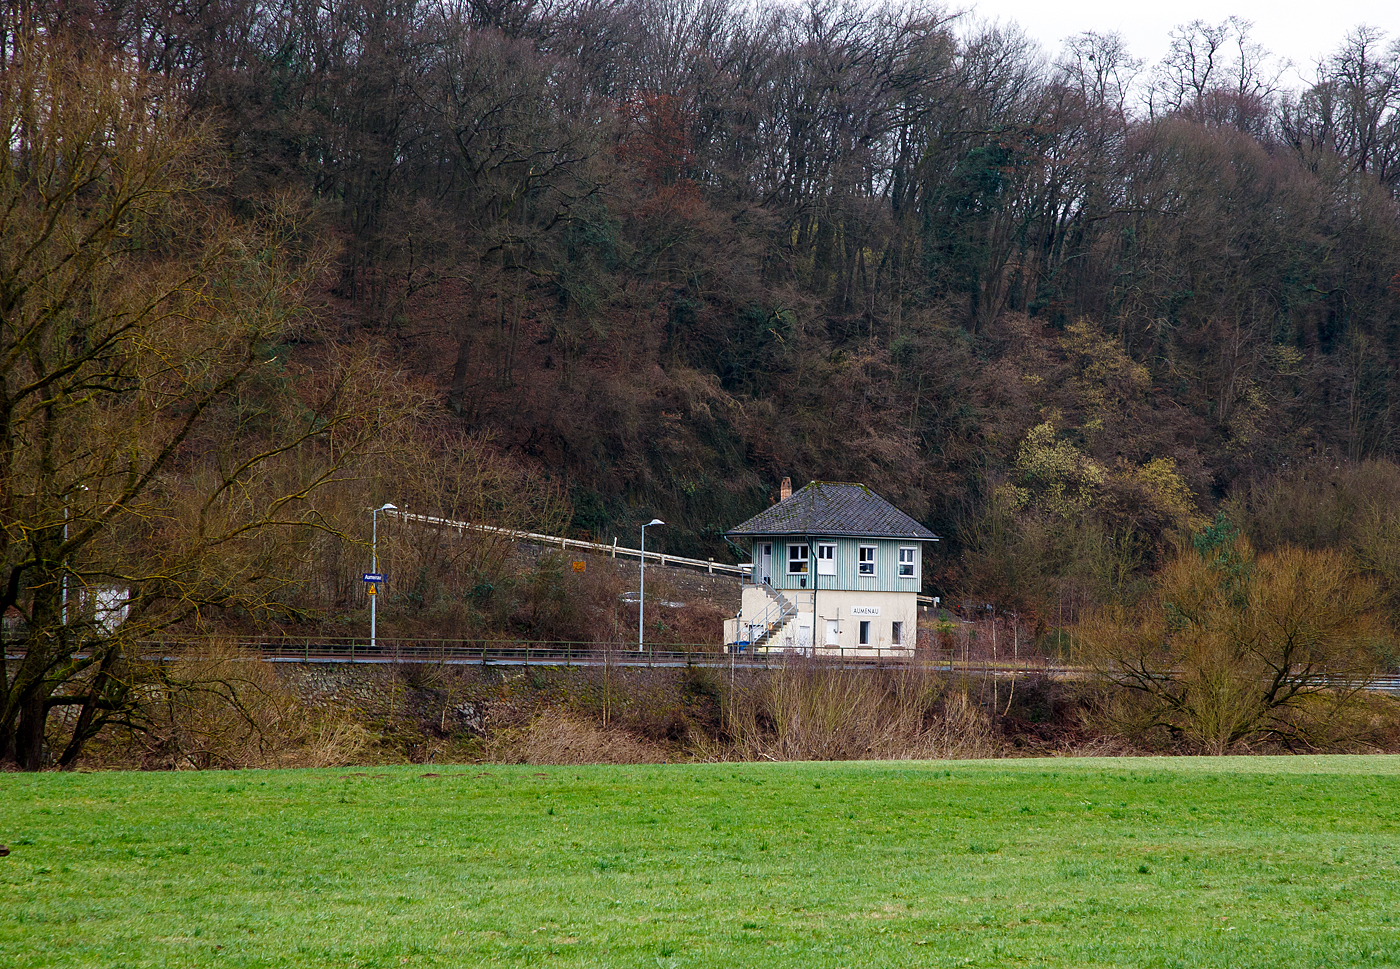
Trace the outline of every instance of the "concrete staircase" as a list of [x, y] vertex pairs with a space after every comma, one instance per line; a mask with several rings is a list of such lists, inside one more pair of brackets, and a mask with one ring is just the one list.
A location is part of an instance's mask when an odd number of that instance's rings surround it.
[[772, 605], [757, 621], [754, 625], [762, 624], [764, 631], [758, 638], [751, 643], [751, 648], [758, 649], [767, 647], [771, 641], [781, 636], [798, 612], [797, 606], [780, 591], [765, 583], [762, 587], [773, 601]]

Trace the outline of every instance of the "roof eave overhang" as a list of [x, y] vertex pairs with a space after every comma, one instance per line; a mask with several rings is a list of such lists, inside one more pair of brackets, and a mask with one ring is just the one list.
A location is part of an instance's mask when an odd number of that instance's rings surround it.
[[818, 537], [883, 539], [909, 541], [940, 541], [936, 533], [925, 536], [902, 534], [836, 531], [832, 530], [784, 530], [780, 531], [745, 532], [733, 531], [726, 532], [725, 537], [733, 539], [741, 538], [780, 537]]

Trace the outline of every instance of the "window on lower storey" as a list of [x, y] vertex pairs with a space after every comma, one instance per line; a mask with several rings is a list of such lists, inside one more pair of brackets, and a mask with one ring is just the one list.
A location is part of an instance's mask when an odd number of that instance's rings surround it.
[[897, 646], [902, 645], [903, 637], [903, 621], [893, 621], [891, 631], [891, 644]]
[[870, 632], [871, 622], [867, 620], [863, 620], [859, 622], [859, 645], [865, 646], [870, 644]]

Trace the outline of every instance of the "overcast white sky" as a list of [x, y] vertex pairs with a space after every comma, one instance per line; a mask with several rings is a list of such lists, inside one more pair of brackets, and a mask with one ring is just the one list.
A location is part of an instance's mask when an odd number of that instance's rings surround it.
[[[1275, 54], [1291, 59], [1304, 77], [1311, 77], [1316, 60], [1334, 51], [1350, 28], [1365, 23], [1385, 31], [1391, 41], [1400, 33], [1400, 4], [1393, 0], [1275, 0], [1039, 0], [980, 0], [949, 3], [949, 7], [971, 7], [975, 18], [1015, 20], [1053, 56], [1059, 51], [1062, 38], [1087, 30], [1117, 31], [1125, 37], [1133, 55], [1153, 65], [1166, 53], [1171, 28], [1198, 19], [1216, 24], [1232, 14], [1254, 22], [1251, 37]], [[1285, 83], [1292, 87], [1299, 82], [1295, 76], [1286, 76]]]

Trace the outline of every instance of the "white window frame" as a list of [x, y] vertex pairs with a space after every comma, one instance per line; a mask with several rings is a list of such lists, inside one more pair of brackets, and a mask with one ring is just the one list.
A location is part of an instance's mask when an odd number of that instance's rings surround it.
[[871, 629], [872, 622], [869, 620], [860, 620], [858, 628], [858, 645], [862, 646], [866, 646], [870, 645]]
[[[876, 565], [878, 553], [878, 546], [870, 545], [860, 545], [858, 553], [858, 575], [862, 577], [873, 577], [877, 576]], [[867, 551], [869, 554], [867, 559]]]
[[[914, 546], [900, 546], [898, 550], [898, 577], [903, 578], [918, 578], [918, 548]], [[906, 552], [909, 556], [906, 562]]]
[[[809, 575], [810, 561], [810, 548], [805, 544], [792, 543], [787, 545], [787, 575]], [[793, 567], [800, 564], [800, 568]], [[800, 554], [794, 555], [795, 551]]]
[[891, 644], [894, 646], [903, 646], [903, 621], [892, 621], [891, 626]]
[[835, 543], [818, 543], [817, 548], [817, 574], [834, 576], [836, 572], [835, 560], [836, 548]]

